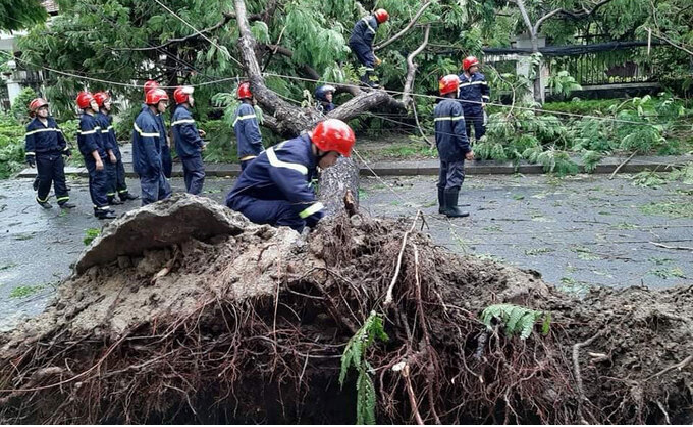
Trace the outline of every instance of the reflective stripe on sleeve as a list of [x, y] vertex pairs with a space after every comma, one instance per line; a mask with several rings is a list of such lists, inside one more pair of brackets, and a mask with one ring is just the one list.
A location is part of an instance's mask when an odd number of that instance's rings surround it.
[[236, 117], [232, 124], [232, 127], [235, 126], [236, 122], [240, 120], [241, 121], [245, 120], [252, 119], [256, 118], [256, 115], [254, 113], [253, 115]]
[[456, 121], [463, 120], [464, 118], [464, 116], [453, 117], [447, 116], [449, 117], [442, 117], [436, 118], [435, 117], [434, 122], [445, 121]]
[[182, 119], [171, 123], [171, 127], [172, 126], [183, 124], [194, 124], [196, 120], [192, 119]]
[[311, 216], [324, 208], [324, 205], [320, 202], [316, 202], [300, 212], [298, 216], [302, 219], [305, 219]]
[[135, 130], [142, 136], [145, 137], [159, 137], [160, 135], [158, 132], [154, 133], [150, 132], [146, 132], [142, 131], [136, 123], [134, 125]]
[[25, 137], [26, 136], [41, 132], [47, 132], [51, 131], [58, 132], [62, 132], [58, 129], [54, 128], [44, 128], [42, 129], [38, 129], [31, 131], [25, 133]]

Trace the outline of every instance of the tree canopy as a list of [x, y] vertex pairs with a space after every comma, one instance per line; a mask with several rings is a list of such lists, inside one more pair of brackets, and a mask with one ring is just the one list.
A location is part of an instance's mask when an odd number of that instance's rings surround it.
[[0, 0], [0, 30], [12, 31], [24, 29], [43, 22], [47, 19], [48, 15], [45, 9], [41, 4], [40, 0]]

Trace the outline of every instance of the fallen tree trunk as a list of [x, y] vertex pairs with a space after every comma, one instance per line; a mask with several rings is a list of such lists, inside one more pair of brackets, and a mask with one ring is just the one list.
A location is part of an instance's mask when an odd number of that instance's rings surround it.
[[[691, 319], [693, 285], [654, 293], [642, 287], [591, 290], [583, 300], [559, 292], [543, 282], [538, 275], [472, 257], [454, 255], [433, 244], [426, 235], [412, 230], [419, 223], [340, 216], [320, 224], [305, 243], [294, 230], [249, 224], [238, 213], [218, 214], [223, 209], [209, 199], [183, 195], [152, 205], [148, 214], [131, 215], [115, 220], [83, 255], [99, 261], [60, 284], [57, 299], [43, 315], [0, 337], [0, 422], [31, 423], [353, 423], [357, 405], [356, 376], [349, 372], [343, 389], [339, 387], [340, 359], [346, 344], [373, 311], [382, 315], [388, 342], [375, 342], [362, 356], [370, 362], [377, 418], [380, 423], [408, 423], [418, 419], [427, 423], [638, 423], [690, 423], [693, 388]], [[189, 220], [198, 230], [197, 238], [177, 239], [163, 248], [153, 238], [157, 231], [147, 226], [139, 237], [152, 245], [109, 260], [92, 256], [103, 252], [99, 246], [125, 240], [145, 218], [158, 217], [162, 224], [176, 223], [181, 212], [197, 212]], [[501, 323], [486, 327], [479, 316], [484, 308], [496, 303], [510, 303], [553, 313], [549, 333], [543, 336], [538, 327], [524, 340], [507, 335]], [[392, 305], [382, 304], [394, 275]]]

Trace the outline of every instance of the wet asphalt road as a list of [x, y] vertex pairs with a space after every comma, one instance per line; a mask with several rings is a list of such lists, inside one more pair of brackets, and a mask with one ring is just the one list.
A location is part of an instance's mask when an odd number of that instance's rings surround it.
[[[374, 216], [412, 217], [419, 208], [427, 215], [428, 231], [437, 243], [457, 252], [467, 252], [539, 271], [547, 281], [579, 293], [591, 285], [624, 286], [643, 283], [652, 287], [665, 287], [680, 283], [693, 283], [693, 251], [664, 249], [649, 243], [658, 242], [668, 246], [693, 247], [693, 213], [684, 211], [681, 219], [666, 214], [666, 210], [693, 207], [693, 186], [676, 183], [665, 184], [658, 189], [636, 187], [624, 176], [609, 181], [606, 176], [582, 176], [560, 179], [544, 176], [477, 176], [467, 178], [461, 200], [470, 204], [471, 218], [447, 220], [437, 214], [435, 177], [363, 178], [360, 192], [362, 209]], [[72, 201], [79, 207], [63, 213], [56, 205], [47, 211], [35, 204], [31, 178], [0, 181], [0, 331], [12, 327], [19, 319], [40, 313], [55, 290], [56, 283], [70, 274], [70, 267], [85, 247], [83, 241], [87, 228], [101, 228], [103, 223], [93, 217], [86, 179], [70, 179]], [[204, 195], [222, 202], [234, 179], [213, 178], [206, 181]], [[140, 205], [139, 200], [116, 207], [117, 214]], [[127, 183], [134, 194], [139, 194], [139, 181], [131, 179]], [[183, 191], [182, 178], [173, 178], [173, 191]]]

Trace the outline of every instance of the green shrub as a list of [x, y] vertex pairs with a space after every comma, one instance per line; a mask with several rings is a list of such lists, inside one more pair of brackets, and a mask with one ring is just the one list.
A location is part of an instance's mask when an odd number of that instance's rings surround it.
[[10, 115], [19, 122], [23, 124], [28, 123], [31, 119], [29, 115], [29, 105], [34, 98], [38, 97], [36, 93], [32, 88], [28, 87], [22, 90], [15, 99], [12, 106], [10, 110]]
[[24, 127], [19, 124], [16, 120], [11, 117], [0, 115], [0, 178], [6, 178], [22, 168], [24, 160]]

